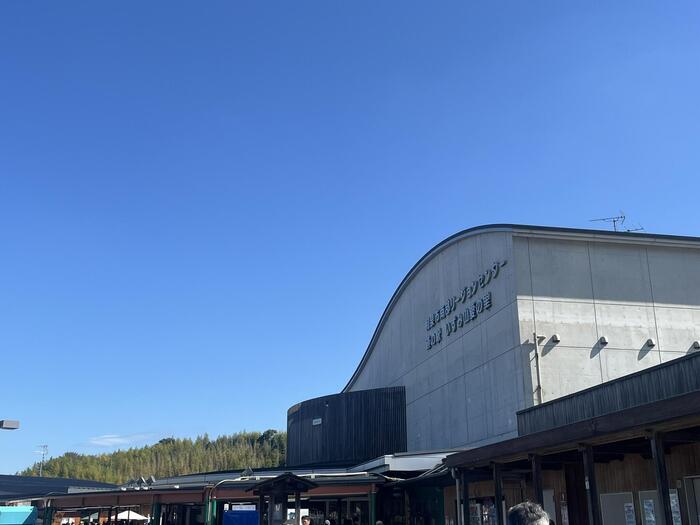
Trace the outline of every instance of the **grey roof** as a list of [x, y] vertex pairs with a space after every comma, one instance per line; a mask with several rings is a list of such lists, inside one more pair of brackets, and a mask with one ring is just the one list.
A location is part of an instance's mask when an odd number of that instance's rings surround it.
[[21, 499], [29, 499], [46, 495], [61, 494], [101, 490], [107, 490], [116, 488], [116, 485], [97, 481], [68, 478], [45, 477], [10, 475], [0, 475], [0, 501], [16, 500]]

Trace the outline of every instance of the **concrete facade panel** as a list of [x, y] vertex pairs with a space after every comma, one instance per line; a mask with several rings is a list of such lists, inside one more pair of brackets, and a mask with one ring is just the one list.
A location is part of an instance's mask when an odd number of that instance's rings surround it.
[[658, 307], [655, 308], [655, 313], [657, 325], [659, 347], [662, 351], [679, 352], [686, 353], [694, 350], [693, 343], [700, 340], [700, 308], [680, 308]]
[[448, 382], [462, 376], [466, 372], [465, 367], [465, 352], [463, 342], [468, 339], [468, 334], [450, 344], [443, 350], [445, 362], [446, 374], [446, 379]]
[[486, 398], [487, 390], [483, 378], [483, 368], [479, 367], [469, 372], [465, 376], [466, 397], [467, 427], [469, 443], [478, 441], [487, 437], [487, 413]]
[[486, 362], [490, 361], [507, 351], [513, 348], [517, 345], [515, 325], [514, 319], [517, 319], [517, 314], [514, 315], [515, 304], [511, 303], [492, 314], [490, 318], [482, 323], [482, 344], [486, 350], [485, 359]]
[[499, 385], [499, 388], [489, 388], [490, 400], [486, 405], [490, 408], [487, 414], [488, 427], [491, 435], [499, 435], [511, 432], [517, 429], [516, 412], [520, 408], [517, 403], [518, 398], [517, 385], [513, 378], [517, 375], [516, 367], [515, 352], [511, 350], [490, 361], [484, 368], [484, 375], [488, 385]]
[[[538, 335], [544, 338], [541, 343], [543, 355], [556, 349], [559, 345], [571, 347], [592, 347], [598, 340], [596, 320], [596, 306], [591, 302], [550, 301], [536, 300], [534, 304], [535, 316], [537, 323], [536, 329]], [[552, 341], [555, 334], [559, 336], [561, 342]]]
[[460, 340], [460, 346], [464, 361], [464, 373], [468, 372], [483, 364], [486, 360], [486, 355], [485, 346], [482, 339], [482, 326], [476, 326], [464, 335]]
[[532, 296], [537, 297], [551, 297], [584, 300], [593, 300], [593, 294], [590, 273], [590, 268], [587, 243], [545, 239], [537, 239], [529, 238], [529, 261], [532, 278]]
[[465, 376], [463, 374], [449, 383], [447, 389], [447, 406], [448, 424], [447, 429], [449, 433], [449, 439], [450, 447], [456, 447], [468, 442], [467, 423], [467, 411], [464, 400], [466, 399], [466, 389]]
[[513, 246], [513, 258], [517, 263], [514, 272], [514, 276], [516, 288], [516, 295], [519, 299], [522, 296], [531, 297], [533, 294], [532, 289], [531, 270], [529, 256], [529, 239], [522, 237], [514, 237], [512, 242]]
[[642, 350], [646, 345], [648, 339], [658, 340], [653, 306], [648, 306], [596, 303], [596, 318], [599, 337], [607, 337], [608, 343], [604, 349], [633, 349]]
[[682, 357], [686, 356], [688, 354], [685, 352], [669, 352], [661, 351], [660, 354], [661, 362], [665, 362], [673, 360]]
[[585, 389], [602, 381], [602, 369], [601, 360], [598, 354], [590, 348], [572, 347], [557, 344], [555, 348], [543, 355], [539, 361], [543, 388], [543, 403], [565, 395]]
[[700, 251], [696, 249], [682, 248], [671, 250], [652, 246], [647, 248], [649, 271], [653, 285], [654, 302], [658, 305], [682, 305], [700, 307], [700, 262]]
[[445, 443], [445, 447], [450, 447], [450, 439], [449, 422], [450, 418], [448, 400], [448, 384], [432, 392], [427, 396], [428, 400], [430, 421], [430, 431], [428, 447], [433, 443]]
[[639, 303], [648, 304], [652, 302], [651, 286], [647, 262], [646, 249], [640, 246], [605, 243], [589, 243], [594, 294], [596, 301], [605, 301], [619, 303]]
[[661, 363], [661, 358], [659, 350], [643, 350], [609, 349], [605, 349], [600, 352], [603, 374], [603, 381], [609, 381], [623, 376]]

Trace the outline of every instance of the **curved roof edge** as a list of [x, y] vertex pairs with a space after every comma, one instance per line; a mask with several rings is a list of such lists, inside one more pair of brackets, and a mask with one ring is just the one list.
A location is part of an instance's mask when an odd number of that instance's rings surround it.
[[510, 231], [525, 234], [534, 234], [538, 233], [551, 234], [559, 233], [571, 236], [607, 238], [616, 237], [621, 240], [627, 239], [688, 242], [693, 243], [700, 243], [700, 237], [645, 233], [646, 232], [621, 232], [615, 231], [545, 226], [514, 224], [486, 224], [462, 230], [448, 237], [431, 248], [414, 264], [401, 281], [389, 301], [382, 314], [359, 364], [346, 385], [341, 392], [347, 392], [352, 386], [365, 366], [383, 326], [388, 316], [402, 292], [420, 269], [429, 261], [447, 247], [460, 240], [483, 233]]

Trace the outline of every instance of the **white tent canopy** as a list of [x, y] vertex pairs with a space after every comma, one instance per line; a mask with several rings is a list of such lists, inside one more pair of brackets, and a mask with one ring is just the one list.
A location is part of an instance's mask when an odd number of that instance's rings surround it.
[[[138, 513], [136, 511], [127, 509], [120, 512], [115, 516], [113, 513], [110, 517], [110, 521], [118, 521], [122, 520], [131, 521], [149, 521], [149, 518]], [[96, 522], [98, 517], [98, 513], [94, 513], [89, 516], [89, 520]]]

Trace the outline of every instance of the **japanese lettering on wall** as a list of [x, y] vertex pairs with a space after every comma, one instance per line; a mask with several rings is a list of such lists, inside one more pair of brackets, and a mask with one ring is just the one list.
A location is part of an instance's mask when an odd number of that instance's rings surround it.
[[[427, 317], [426, 327], [429, 334], [426, 340], [427, 350], [442, 342], [444, 336], [450, 336], [474, 320], [485, 311], [490, 309], [493, 305], [491, 292], [487, 292], [481, 296], [474, 299], [478, 295], [480, 290], [488, 286], [490, 282], [498, 277], [502, 267], [506, 265], [507, 260], [495, 261], [492, 266], [480, 274], [468, 285], [463, 288], [458, 295], [453, 295], [448, 301]], [[462, 305], [466, 305], [463, 310], [457, 311]], [[439, 326], [444, 321], [446, 322]]]

